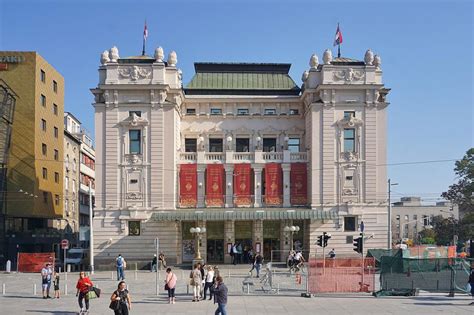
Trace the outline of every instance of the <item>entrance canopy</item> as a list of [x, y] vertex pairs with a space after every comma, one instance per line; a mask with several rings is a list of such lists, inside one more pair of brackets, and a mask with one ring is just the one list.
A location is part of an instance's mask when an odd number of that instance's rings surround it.
[[192, 220], [218, 221], [229, 220], [255, 220], [259, 219], [264, 220], [278, 220], [301, 219], [328, 220], [337, 219], [338, 215], [336, 211], [305, 209], [279, 209], [267, 208], [251, 209], [213, 208], [215, 209], [189, 210], [160, 211], [153, 213], [151, 220], [158, 221]]

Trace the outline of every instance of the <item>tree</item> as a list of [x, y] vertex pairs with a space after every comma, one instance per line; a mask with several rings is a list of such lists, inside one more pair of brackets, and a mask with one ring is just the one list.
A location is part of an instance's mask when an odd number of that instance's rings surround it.
[[464, 214], [474, 213], [474, 174], [474, 148], [470, 148], [461, 160], [455, 162], [455, 166], [454, 171], [458, 178], [458, 182], [450, 186], [449, 187], [448, 191], [442, 193], [441, 196], [446, 199], [459, 206], [460, 213], [466, 213]]
[[460, 241], [474, 240], [474, 213], [471, 212], [464, 216], [460, 221], [458, 230], [459, 238]]

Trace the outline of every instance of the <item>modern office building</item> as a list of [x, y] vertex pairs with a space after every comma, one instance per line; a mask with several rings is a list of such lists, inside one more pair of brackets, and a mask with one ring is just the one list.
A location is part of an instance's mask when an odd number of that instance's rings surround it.
[[94, 217], [94, 247], [97, 267], [110, 262], [120, 253], [129, 261], [147, 262], [155, 251], [155, 237], [170, 262], [188, 263], [197, 255], [196, 238], [201, 238], [199, 248], [204, 260], [215, 263], [230, 263], [229, 248], [234, 243], [241, 243], [243, 251], [252, 248], [263, 253], [267, 261], [284, 259], [291, 248], [301, 249], [312, 255], [316, 254], [316, 238], [324, 232], [333, 234], [328, 245], [342, 255], [354, 255], [353, 238], [358, 236], [363, 221], [366, 233], [375, 234], [366, 244], [366, 249], [387, 247], [386, 152], [387, 89], [383, 83], [380, 57], [368, 50], [362, 61], [343, 57], [333, 58], [330, 50], [324, 51], [322, 64], [313, 54], [300, 86], [289, 76], [290, 64], [262, 63], [195, 63], [195, 74], [188, 84], [183, 88], [181, 71], [177, 67], [177, 55], [172, 51], [165, 62], [163, 49], [157, 48], [154, 56], [120, 57], [117, 47], [102, 53], [98, 86], [91, 90], [94, 96], [97, 163], [97, 190]]

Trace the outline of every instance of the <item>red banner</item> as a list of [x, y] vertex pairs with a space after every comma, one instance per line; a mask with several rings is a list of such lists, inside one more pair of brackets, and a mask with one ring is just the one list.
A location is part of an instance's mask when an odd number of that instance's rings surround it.
[[55, 255], [52, 251], [51, 253], [18, 253], [18, 271], [21, 272], [39, 273], [43, 267], [45, 267], [46, 263], [51, 263], [52, 267], [54, 268]]
[[180, 164], [180, 207], [197, 207], [197, 164]]
[[207, 166], [206, 175], [206, 206], [211, 207], [224, 207], [224, 193], [225, 195], [224, 186], [224, 181], [225, 177], [223, 165], [221, 164], [212, 164]]
[[292, 205], [307, 205], [307, 163], [291, 163], [290, 178], [290, 201]]
[[265, 203], [268, 205], [282, 205], [282, 194], [283, 190], [282, 183], [282, 171], [280, 163], [269, 163], [265, 165]]
[[238, 207], [246, 207], [251, 206], [252, 202], [251, 193], [251, 164], [235, 164], [234, 167], [234, 204]]

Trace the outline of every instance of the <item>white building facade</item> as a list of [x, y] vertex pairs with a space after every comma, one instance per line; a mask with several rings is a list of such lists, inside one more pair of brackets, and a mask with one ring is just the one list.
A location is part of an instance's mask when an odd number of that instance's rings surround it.
[[[143, 56], [120, 58], [117, 47], [102, 53], [98, 87], [91, 90], [94, 95], [97, 165], [97, 189], [94, 217], [96, 267], [111, 261], [120, 253], [130, 261], [148, 262], [155, 251], [154, 239], [159, 238], [160, 248], [171, 262], [185, 263], [194, 259], [196, 248], [195, 235], [189, 232], [192, 227], [206, 227], [206, 232], [201, 234], [200, 251], [204, 260], [215, 263], [229, 263], [231, 258], [228, 252], [232, 243], [240, 243], [244, 252], [251, 249], [262, 252], [268, 261], [283, 259], [291, 248], [299, 248], [311, 255], [316, 254], [316, 238], [324, 232], [333, 234], [328, 246], [336, 249], [339, 255], [354, 255], [352, 240], [364, 221], [365, 232], [375, 235], [367, 244], [368, 249], [387, 247], [386, 154], [386, 114], [388, 89], [383, 84], [380, 58], [367, 50], [363, 61], [344, 58], [333, 58], [330, 49], [324, 52], [322, 65], [315, 54], [310, 59], [310, 67], [303, 75], [301, 89], [289, 75], [290, 64], [214, 63], [195, 63], [196, 72], [190, 83], [183, 89], [175, 51], [171, 52], [165, 62], [162, 48], [156, 49], [154, 57]], [[300, 231], [292, 233], [285, 227], [298, 226]]]

